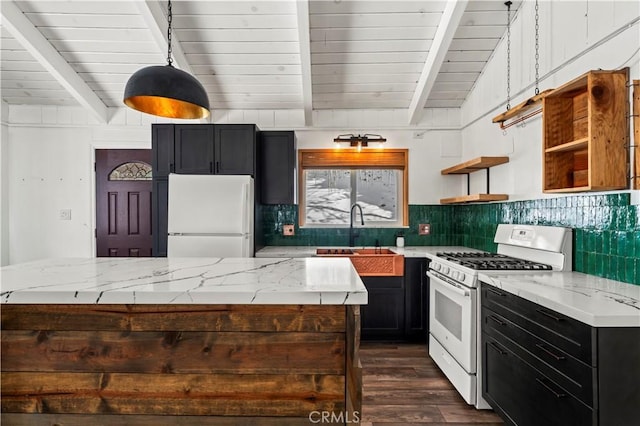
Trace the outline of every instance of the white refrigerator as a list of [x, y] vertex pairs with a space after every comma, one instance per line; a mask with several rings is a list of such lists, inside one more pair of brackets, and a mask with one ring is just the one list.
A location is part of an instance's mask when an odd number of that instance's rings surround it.
[[254, 253], [254, 188], [253, 177], [246, 175], [196, 175], [170, 174], [168, 184], [168, 257], [252, 257]]

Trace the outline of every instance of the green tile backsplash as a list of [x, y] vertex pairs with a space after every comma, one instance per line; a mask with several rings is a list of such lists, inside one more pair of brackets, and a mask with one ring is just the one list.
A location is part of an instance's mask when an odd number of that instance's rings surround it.
[[[400, 232], [404, 233], [406, 245], [460, 245], [495, 252], [496, 248], [493, 238], [498, 223], [508, 223], [565, 226], [574, 229], [574, 270], [603, 277], [640, 285], [640, 209], [635, 205], [630, 205], [630, 194], [586, 195], [497, 203], [461, 205], [409, 205], [410, 228], [360, 228], [360, 236], [356, 241], [356, 245], [373, 246], [377, 239], [382, 246], [395, 246], [395, 236]], [[297, 205], [263, 206], [263, 228], [266, 245], [297, 245], [348, 246], [348, 228], [298, 228]], [[282, 237], [281, 226], [287, 223], [296, 223], [296, 235], [292, 237]], [[419, 223], [431, 223], [431, 235], [420, 237], [417, 233]]]

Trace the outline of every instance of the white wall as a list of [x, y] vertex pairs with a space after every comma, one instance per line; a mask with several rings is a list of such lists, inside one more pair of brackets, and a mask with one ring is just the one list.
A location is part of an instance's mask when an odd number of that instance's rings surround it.
[[[95, 252], [95, 184], [93, 166], [95, 148], [151, 148], [151, 123], [171, 121], [146, 115], [124, 108], [114, 110], [108, 125], [98, 123], [81, 108], [22, 105], [3, 109], [3, 147], [1, 152], [3, 183], [0, 206], [10, 232], [0, 234], [9, 243], [2, 246], [2, 254], [10, 264], [51, 257], [92, 257]], [[409, 178], [410, 182], [409, 202], [413, 204], [436, 204], [440, 198], [456, 194], [459, 177], [440, 177], [440, 169], [459, 162], [461, 153], [460, 118], [458, 109], [426, 110], [418, 127], [408, 128], [406, 110], [345, 111], [315, 111], [314, 121], [321, 128], [312, 130], [304, 128], [303, 116], [294, 111], [214, 111], [213, 120], [217, 123], [256, 123], [262, 129], [296, 129], [300, 148], [334, 147], [333, 138], [342, 133], [380, 133], [388, 139], [387, 147], [410, 148]], [[71, 221], [59, 220], [60, 209], [72, 209]], [[174, 120], [174, 122], [199, 122], [192, 120]]]
[[8, 209], [9, 201], [9, 187], [8, 183], [9, 177], [9, 156], [8, 152], [9, 146], [8, 127], [5, 121], [5, 117], [8, 117], [8, 112], [9, 106], [2, 101], [1, 106], [2, 114], [0, 142], [0, 267], [9, 264], [9, 213]]
[[[540, 91], [559, 86], [593, 69], [616, 69], [629, 66], [631, 79], [640, 79], [639, 53], [640, 39], [640, 1], [539, 1], [540, 29]], [[506, 99], [506, 40], [503, 40], [462, 108], [462, 158], [467, 159], [483, 155], [508, 155], [511, 162], [491, 169], [491, 192], [509, 194], [510, 199], [527, 199], [543, 197], [542, 188], [542, 141], [541, 114], [528, 120], [522, 125], [510, 127], [505, 136], [498, 125], [491, 122], [493, 117], [505, 111]], [[534, 95], [535, 70], [534, 63], [534, 1], [524, 1], [512, 26], [511, 51], [511, 106], [516, 105]], [[482, 191], [485, 186], [483, 171], [472, 176], [472, 192]]]

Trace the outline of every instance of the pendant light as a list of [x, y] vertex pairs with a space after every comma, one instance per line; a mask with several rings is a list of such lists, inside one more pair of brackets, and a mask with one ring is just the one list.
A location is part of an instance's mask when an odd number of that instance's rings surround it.
[[129, 79], [124, 90], [124, 103], [131, 108], [149, 114], [171, 118], [194, 119], [205, 118], [209, 116], [209, 101], [205, 89], [197, 79], [188, 73], [172, 66], [172, 13], [171, 0], [168, 0], [168, 44], [167, 65], [161, 66], [148, 66], [137, 71]]

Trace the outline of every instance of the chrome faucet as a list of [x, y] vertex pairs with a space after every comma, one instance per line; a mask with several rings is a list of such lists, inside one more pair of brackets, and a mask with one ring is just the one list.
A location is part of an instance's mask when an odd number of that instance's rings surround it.
[[360, 211], [361, 221], [361, 225], [364, 226], [364, 221], [362, 208], [358, 203], [354, 203], [351, 207], [350, 212], [350, 217], [349, 240], [349, 247], [353, 247], [355, 243], [355, 239], [359, 236], [359, 232], [353, 228], [354, 209], [357, 207]]

